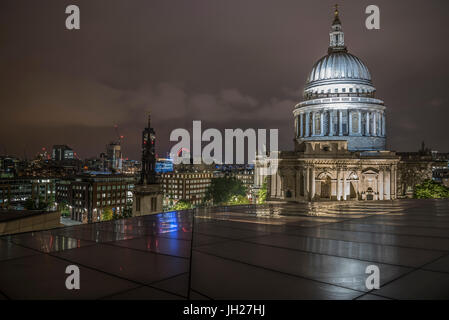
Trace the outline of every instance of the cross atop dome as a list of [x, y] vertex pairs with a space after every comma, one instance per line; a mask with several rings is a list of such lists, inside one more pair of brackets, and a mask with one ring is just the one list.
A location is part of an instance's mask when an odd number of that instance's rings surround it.
[[340, 23], [339, 17], [338, 4], [335, 4], [334, 18], [333, 25], [337, 25], [337, 24], [341, 25], [341, 21]]

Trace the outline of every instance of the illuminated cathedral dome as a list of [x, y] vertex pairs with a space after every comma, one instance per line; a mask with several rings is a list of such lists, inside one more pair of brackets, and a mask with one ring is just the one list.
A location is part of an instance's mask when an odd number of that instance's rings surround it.
[[337, 6], [334, 13], [334, 20], [331, 27], [328, 54], [320, 59], [314, 64], [306, 82], [302, 101], [294, 108], [296, 135], [296, 140], [300, 145], [303, 141], [324, 140], [346, 140], [348, 144], [348, 149], [352, 151], [379, 150], [385, 150], [386, 128], [385, 107], [383, 101], [375, 98], [376, 90], [372, 82], [370, 73], [366, 65], [357, 57], [349, 52], [346, 46]]
[[307, 79], [306, 85], [308, 88], [322, 84], [329, 83], [344, 82], [358, 84], [356, 83], [372, 85], [370, 72], [364, 63], [357, 57], [345, 51], [333, 51], [322, 58], [313, 66], [312, 70]]

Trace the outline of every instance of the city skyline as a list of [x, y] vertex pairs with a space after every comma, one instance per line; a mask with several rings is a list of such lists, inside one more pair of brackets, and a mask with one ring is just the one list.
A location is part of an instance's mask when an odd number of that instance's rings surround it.
[[[279, 128], [279, 145], [282, 150], [293, 149], [292, 137], [294, 128], [291, 118], [294, 105], [302, 100], [301, 93], [312, 63], [324, 55], [334, 1], [288, 1], [253, 1], [217, 3], [197, 1], [177, 5], [175, 10], [161, 1], [124, 3], [116, 1], [77, 2], [81, 10], [81, 30], [72, 32], [64, 29], [65, 3], [56, 4], [46, 1], [26, 4], [7, 1], [1, 3], [0, 20], [3, 25], [1, 36], [4, 49], [1, 61], [3, 73], [1, 89], [3, 100], [1, 111], [0, 152], [30, 158], [44, 146], [48, 148], [56, 144], [68, 144], [82, 158], [97, 156], [116, 136], [114, 125], [118, 125], [124, 137], [123, 154], [131, 159], [139, 159], [141, 129], [144, 125], [147, 112], [151, 111], [158, 140], [158, 156], [164, 156], [175, 142], [169, 143], [169, 133], [176, 128], [190, 129], [193, 120], [202, 120], [205, 127], [223, 128]], [[444, 10], [410, 1], [392, 4], [382, 0], [376, 3], [381, 9], [381, 30], [369, 31], [364, 27], [366, 2], [344, 1], [340, 5], [348, 48], [366, 63], [370, 69], [379, 94], [387, 105], [388, 149], [400, 151], [416, 151], [423, 140], [430, 148], [444, 152], [449, 151], [449, 146], [442, 132], [449, 112], [445, 106], [449, 99], [449, 93], [445, 92], [448, 44], [440, 39], [448, 38]], [[440, 6], [447, 7], [447, 3], [436, 1]]]
[[0, 120], [0, 300], [144, 300], [170, 318], [286, 318], [301, 300], [422, 300], [449, 299], [449, 145], [445, 131], [449, 117], [447, 17], [449, 1], [423, 1], [311, 0], [125, 0], [3, 0], [0, 4], [0, 71]]

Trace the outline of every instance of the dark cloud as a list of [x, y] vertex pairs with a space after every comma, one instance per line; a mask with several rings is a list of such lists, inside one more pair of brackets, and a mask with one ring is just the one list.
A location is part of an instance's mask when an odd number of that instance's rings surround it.
[[[125, 136], [124, 148], [125, 156], [138, 159], [140, 135], [146, 120], [146, 113], [151, 110], [159, 141], [159, 154], [165, 154], [172, 144], [168, 141], [171, 130], [181, 127], [190, 129], [194, 120], [203, 120], [203, 128], [279, 128], [282, 149], [292, 148], [293, 126], [292, 111], [300, 96], [307, 74], [316, 60], [326, 54], [333, 1], [263, 0], [172, 0], [96, 0], [72, 1], [50, 0], [2, 0], [0, 6], [0, 73], [0, 152], [31, 155], [42, 147], [62, 143], [71, 145], [84, 157], [96, 155], [103, 150], [106, 143], [115, 138], [114, 123]], [[376, 1], [381, 10], [381, 31], [369, 31], [364, 27], [365, 9], [371, 1], [340, 1], [342, 23], [350, 52], [360, 57], [370, 68], [380, 98], [387, 104], [388, 146], [396, 150], [416, 150], [423, 139], [434, 149], [449, 151], [449, 143], [444, 133], [449, 115], [448, 106], [449, 96], [447, 72], [449, 68], [447, 14], [449, 7], [448, 1]], [[81, 31], [65, 31], [65, 6], [76, 3], [81, 8]]]

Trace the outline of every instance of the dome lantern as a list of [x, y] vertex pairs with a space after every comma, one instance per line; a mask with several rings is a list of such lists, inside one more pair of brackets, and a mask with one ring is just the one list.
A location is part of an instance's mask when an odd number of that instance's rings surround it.
[[342, 31], [342, 27], [339, 16], [338, 6], [336, 3], [335, 7], [334, 16], [334, 20], [332, 24], [332, 29], [330, 33], [330, 40], [329, 53], [337, 51], [342, 51], [346, 52], [347, 50], [344, 40], [344, 32]]

